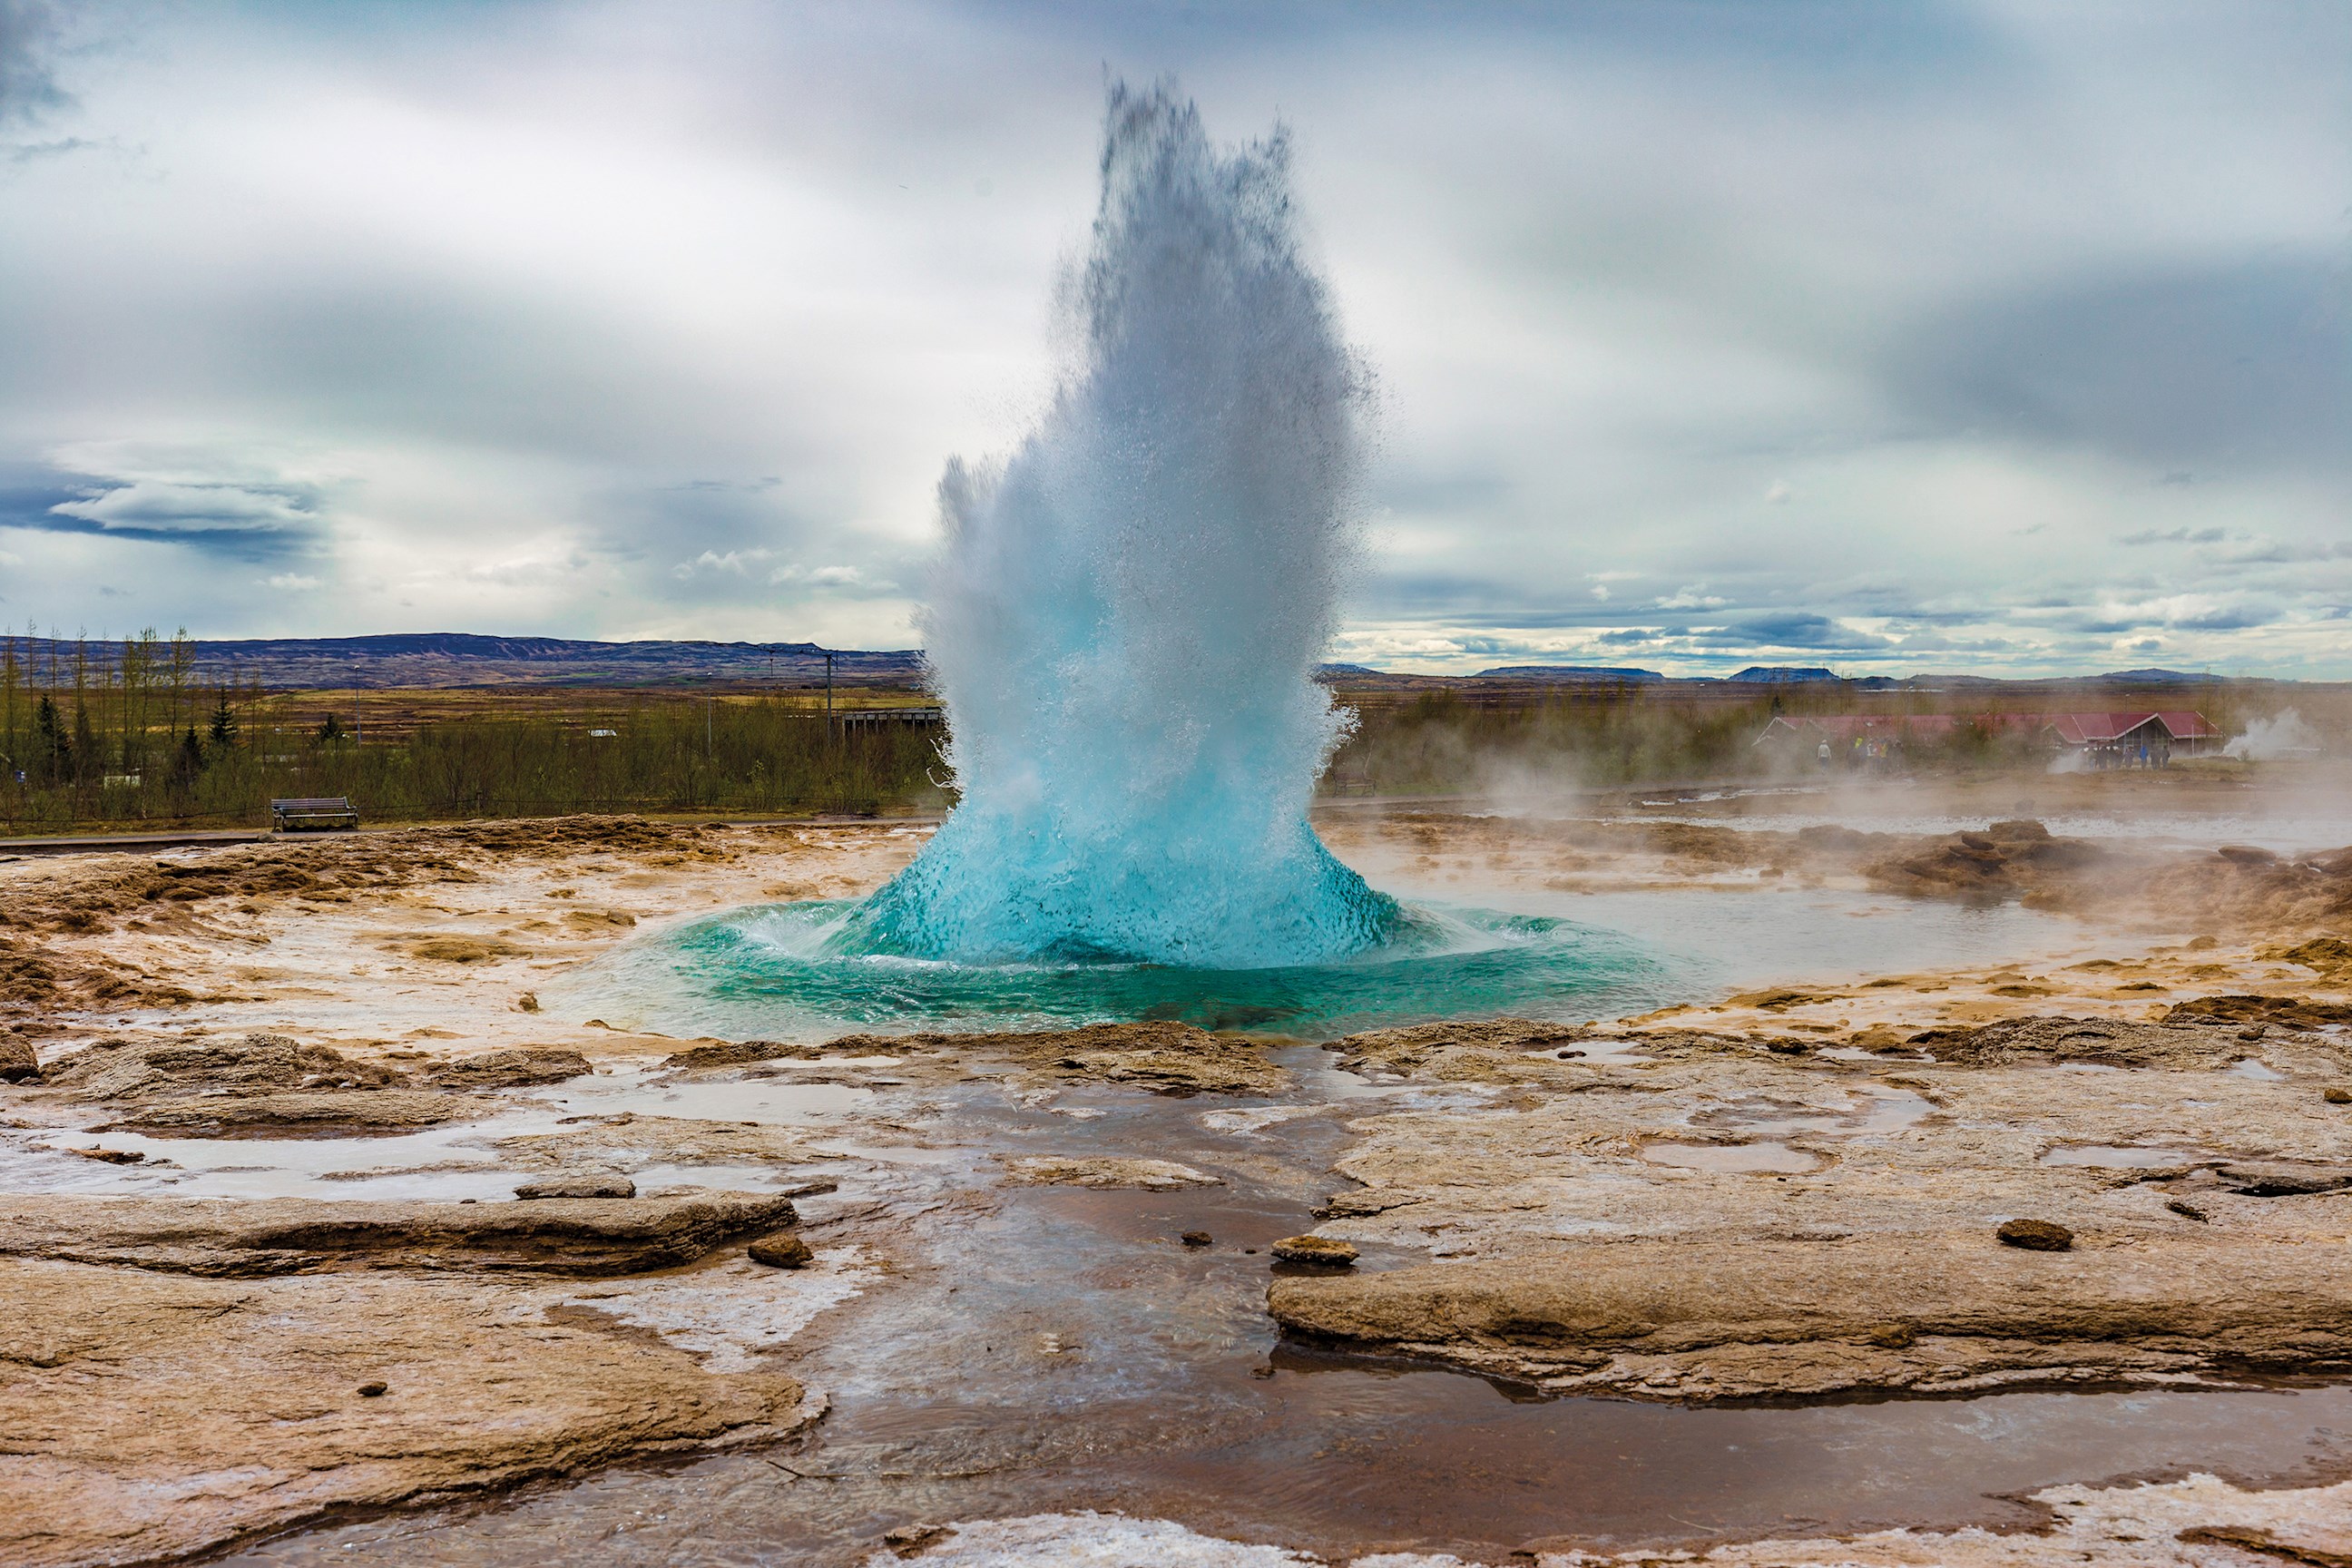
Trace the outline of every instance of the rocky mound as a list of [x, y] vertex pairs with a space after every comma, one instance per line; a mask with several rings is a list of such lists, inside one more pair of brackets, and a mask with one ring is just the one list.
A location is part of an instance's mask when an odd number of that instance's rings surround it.
[[2199, 1069], [2224, 1067], [2246, 1055], [2245, 1044], [2228, 1033], [2171, 1023], [2157, 1024], [2095, 1018], [2042, 1016], [1999, 1021], [1988, 1025], [1934, 1027], [1909, 1036], [1907, 1044], [1932, 1054], [1939, 1064], [1971, 1067], [2001, 1067], [2019, 1063], [2070, 1061], [2119, 1067]]
[[2352, 1005], [2324, 1002], [2303, 997], [2259, 994], [2221, 994], [2194, 999], [2172, 1006], [2166, 1014], [2167, 1024], [2274, 1026], [2293, 1030], [2314, 1030], [2332, 1026], [2352, 1023]]
[[2019, 1384], [2167, 1378], [2204, 1371], [2336, 1372], [2352, 1365], [2352, 1252], [2339, 1244], [2249, 1247], [2148, 1240], [2050, 1253], [2009, 1248], [1985, 1235], [1874, 1237], [1820, 1243], [1633, 1242], [1587, 1246], [1554, 1255], [1420, 1266], [1380, 1274], [1276, 1279], [1268, 1306], [1286, 1333], [1318, 1343], [1433, 1359], [1561, 1391], [1603, 1391], [1633, 1397], [1698, 1400], [1871, 1390], [1956, 1391]]
[[184, 1098], [217, 1092], [246, 1094], [293, 1089], [309, 1090], [377, 1089], [405, 1082], [404, 1075], [386, 1066], [355, 1061], [327, 1047], [304, 1045], [285, 1035], [257, 1033], [232, 1039], [141, 1040], [107, 1039], [49, 1064], [46, 1083], [99, 1100], [142, 1100]]
[[43, 1079], [48, 1089], [119, 1108], [122, 1113], [99, 1130], [184, 1137], [334, 1136], [399, 1132], [484, 1114], [487, 1103], [468, 1096], [414, 1088], [406, 1076], [384, 1065], [353, 1060], [329, 1047], [304, 1044], [283, 1035], [254, 1034], [233, 1039], [104, 1040], [48, 1065]]

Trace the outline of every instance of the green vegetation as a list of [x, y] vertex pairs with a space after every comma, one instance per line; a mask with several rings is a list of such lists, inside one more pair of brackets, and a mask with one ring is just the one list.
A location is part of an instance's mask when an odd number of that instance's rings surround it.
[[[828, 722], [818, 692], [764, 686], [269, 693], [249, 679], [200, 679], [192, 640], [148, 632], [117, 644], [0, 639], [0, 836], [184, 826], [264, 826], [272, 796], [350, 796], [367, 822], [607, 812], [866, 814], [945, 805], [936, 728]], [[1727, 783], [1817, 773], [1806, 748], [1754, 744], [1775, 714], [1914, 714], [2195, 707], [2227, 732], [2288, 705], [2333, 737], [2352, 731], [2352, 687], [2206, 686], [2189, 692], [2053, 688], [1854, 693], [1843, 689], [1605, 688], [1564, 690], [1474, 683], [1442, 689], [1342, 691], [1359, 723], [1320, 784], [1326, 795], [1414, 795]], [[1964, 723], [1937, 737], [1906, 736], [1900, 755], [1870, 772], [1939, 773], [2045, 766], [2047, 755], [2011, 733]], [[904, 688], [871, 688], [844, 700], [863, 705], [922, 700]]]
[[0, 640], [0, 833], [18, 835], [147, 826], [265, 826], [273, 796], [350, 796], [367, 821], [553, 815], [572, 812], [868, 813], [941, 802], [936, 731], [907, 725], [835, 726], [803, 698], [582, 692], [567, 710], [501, 714], [494, 700], [466, 714], [357, 733], [359, 717], [308, 710], [301, 700], [266, 693], [248, 682], [201, 687], [191, 679], [192, 647], [184, 634], [165, 641], [151, 632], [118, 644], [76, 645], [70, 656], [22, 659], [13, 638]]
[[1635, 690], [1486, 702], [1448, 691], [1426, 691], [1400, 702], [1357, 701], [1358, 728], [1335, 757], [1323, 783], [1326, 793], [1415, 795], [1476, 792], [1538, 780], [1581, 787], [1743, 778], [1769, 771], [1752, 743], [1778, 710], [1772, 696], [1682, 699]]

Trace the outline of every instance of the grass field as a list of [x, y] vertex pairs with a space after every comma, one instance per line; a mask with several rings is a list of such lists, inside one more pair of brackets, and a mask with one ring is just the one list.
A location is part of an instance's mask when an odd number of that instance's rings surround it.
[[[606, 812], [865, 815], [941, 809], [952, 799], [938, 725], [830, 718], [822, 689], [751, 681], [603, 689], [561, 686], [291, 691], [195, 680], [188, 641], [147, 636], [116, 644], [49, 645], [34, 659], [0, 639], [0, 836], [265, 825], [273, 796], [350, 796], [369, 822]], [[1827, 712], [1900, 714], [2195, 708], [2227, 733], [2292, 706], [2335, 749], [2352, 732], [2352, 687], [2244, 682], [2158, 689], [1966, 686], [1950, 691], [1686, 683], [1618, 687], [1377, 677], [1337, 689], [1355, 724], [1321, 781], [1328, 795], [1416, 795], [1754, 781], [1787, 764], [1754, 744], [1773, 716]], [[1899, 762], [1904, 772], [2042, 767], [2034, 750], [1965, 726], [1940, 743], [1914, 745]], [[914, 687], [841, 688], [831, 698], [840, 714], [927, 707], [932, 699]]]

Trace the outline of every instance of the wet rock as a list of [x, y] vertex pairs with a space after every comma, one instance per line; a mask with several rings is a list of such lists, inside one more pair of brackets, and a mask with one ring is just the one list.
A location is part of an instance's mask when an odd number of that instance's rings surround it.
[[[737, 1164], [785, 1165], [825, 1157], [807, 1143], [808, 1130], [764, 1123], [730, 1123], [692, 1119], [622, 1113], [609, 1118], [591, 1118], [552, 1132], [523, 1134], [499, 1140], [494, 1146], [503, 1160], [513, 1165], [572, 1173], [630, 1173], [656, 1165]], [[832, 1189], [832, 1182], [803, 1182], [789, 1189], [796, 1194]]]
[[514, 1196], [522, 1200], [574, 1199], [633, 1199], [637, 1195], [635, 1183], [624, 1176], [576, 1176], [520, 1184], [514, 1188]]
[[2041, 1060], [2083, 1062], [2111, 1066], [2182, 1069], [2225, 1068], [2238, 1057], [2231, 1044], [2201, 1028], [2097, 1018], [2036, 1016], [1975, 1026], [1938, 1026], [1912, 1034], [1908, 1044], [1933, 1055], [1940, 1064], [1983, 1068]]
[[1420, 1201], [1414, 1194], [1373, 1190], [1353, 1190], [1331, 1194], [1314, 1212], [1316, 1218], [1326, 1220], [1381, 1215]]
[[2062, 1252], [2072, 1248], [2074, 1237], [2073, 1231], [2053, 1222], [2030, 1218], [2014, 1218], [2002, 1223], [1996, 1228], [1996, 1237], [2005, 1246], [2032, 1251]]
[[[1452, 1261], [1378, 1273], [1277, 1278], [1269, 1289], [1269, 1310], [1286, 1334], [1312, 1342], [1435, 1359], [1489, 1374], [1522, 1378], [1545, 1387], [1693, 1401], [1873, 1389], [1952, 1391], [2025, 1384], [2168, 1377], [2215, 1368], [2317, 1373], [2352, 1365], [2352, 1259], [2340, 1243], [2243, 1247], [2183, 1230], [2174, 1238], [2062, 1257], [2001, 1251], [1990, 1235], [1860, 1237], [1836, 1243], [1612, 1242], [1531, 1256]], [[1879, 1342], [1886, 1324], [1906, 1324], [1916, 1337], [1905, 1347]]]
[[1099, 1156], [1027, 1156], [1003, 1159], [1008, 1181], [1020, 1185], [1064, 1185], [1094, 1188], [1137, 1188], [1158, 1191], [1220, 1184], [1222, 1180], [1183, 1164], [1163, 1160]]
[[1206, 1247], [1213, 1244], [1213, 1238], [1210, 1233], [1198, 1230], [1190, 1230], [1181, 1234], [1180, 1238], [1181, 1244], [1189, 1248]]
[[959, 1064], [1009, 1057], [1045, 1080], [1124, 1083], [1171, 1095], [1280, 1093], [1291, 1084], [1290, 1074], [1265, 1058], [1265, 1042], [1166, 1021], [1095, 1025], [1076, 1029], [1010, 1034], [923, 1033], [906, 1036], [848, 1036], [827, 1043], [824, 1054], [872, 1054], [908, 1058], [942, 1058]]
[[814, 1261], [814, 1251], [799, 1237], [789, 1231], [782, 1231], [751, 1242], [746, 1253], [752, 1262], [776, 1268], [802, 1268]]
[[575, 1050], [545, 1047], [492, 1050], [435, 1068], [431, 1075], [434, 1081], [447, 1086], [472, 1089], [497, 1089], [555, 1083], [593, 1072], [589, 1059]]
[[953, 1532], [953, 1527], [929, 1524], [912, 1524], [895, 1528], [885, 1532], [882, 1539], [885, 1546], [896, 1556], [904, 1559], [919, 1556], [929, 1546], [941, 1541]]
[[1977, 834], [1958, 835], [1925, 851], [1866, 867], [1864, 873], [1873, 884], [1913, 893], [1963, 892], [2009, 892], [2016, 887], [2010, 861], [1991, 841]]
[[1530, 1051], [1584, 1044], [1595, 1032], [1586, 1026], [1538, 1020], [1504, 1018], [1437, 1025], [1411, 1026], [1350, 1035], [1332, 1043], [1340, 1067], [1348, 1071], [1386, 1073], [1454, 1081], [1507, 1076], [1517, 1070]]
[[404, 1131], [483, 1113], [483, 1102], [451, 1094], [414, 1089], [402, 1072], [383, 1064], [353, 1060], [329, 1047], [304, 1044], [288, 1036], [258, 1033], [230, 1039], [103, 1040], [49, 1065], [45, 1082], [77, 1098], [109, 1103], [126, 1112], [97, 1129], [182, 1137], [333, 1136]]
[[[1330, 1043], [1342, 1068], [1354, 1072], [1391, 1074], [1433, 1082], [1494, 1082], [1548, 1088], [1591, 1089], [1612, 1064], [1591, 1058], [1621, 1051], [1651, 1062], [1805, 1053], [1807, 1044], [1727, 1032], [1681, 1028], [1612, 1029], [1538, 1020], [1507, 1018], [1449, 1024], [1411, 1026], [1352, 1035]], [[1780, 997], [1795, 1006], [1798, 996], [1816, 1001], [1840, 999], [1825, 992], [1753, 993], [1755, 997]]]
[[2352, 1189], [2352, 1169], [2289, 1161], [2233, 1162], [2218, 1167], [2216, 1175], [2233, 1191], [2241, 1194], [2260, 1197], [2275, 1197], [2325, 1194]]
[[1838, 1001], [1842, 998], [1838, 993], [1784, 987], [1735, 994], [1726, 999], [1728, 1005], [1752, 1008], [1764, 1011], [1780, 1012], [1790, 1008]]
[[665, 1069], [698, 1070], [729, 1068], [780, 1058], [814, 1059], [824, 1054], [814, 1047], [758, 1040], [700, 1045], [669, 1055], [661, 1064]]
[[531, 950], [503, 940], [460, 935], [433, 935], [401, 940], [394, 949], [415, 959], [464, 965], [530, 956]]
[[[658, 1339], [519, 1312], [516, 1287], [406, 1275], [371, 1274], [226, 1282], [57, 1262], [0, 1261], [0, 1341], [10, 1352], [0, 1384], [0, 1430], [7, 1433], [8, 1462], [0, 1468], [0, 1561], [27, 1568], [178, 1560], [250, 1533], [283, 1529], [336, 1510], [383, 1508], [425, 1496], [473, 1492], [578, 1473], [633, 1455], [785, 1436], [809, 1418], [797, 1384], [772, 1373], [716, 1374]], [[354, 1368], [397, 1367], [398, 1396], [354, 1395]], [[96, 1384], [136, 1394], [92, 1398]]]
[[2077, 874], [2100, 868], [2114, 858], [2111, 850], [2093, 842], [2053, 837], [2039, 823], [2015, 821], [1998, 824], [1984, 833], [1958, 833], [1860, 868], [1873, 885], [1914, 895], [1978, 897], [2035, 896], [2068, 886]]
[[481, 1100], [447, 1092], [380, 1089], [376, 1090], [276, 1093], [192, 1097], [143, 1105], [134, 1100], [131, 1113], [100, 1125], [95, 1131], [188, 1138], [310, 1138], [395, 1134], [484, 1115], [494, 1108]]
[[2315, 1001], [2305, 997], [2256, 994], [2224, 994], [2203, 997], [2173, 1005], [2165, 1016], [2167, 1024], [2271, 1024], [2300, 1032], [2352, 1022], [2352, 1005]]
[[2258, 957], [2294, 963], [2327, 974], [2352, 970], [2352, 942], [2339, 937], [2319, 937], [2293, 945], [2262, 949]]
[[43, 1077], [42, 1069], [32, 1044], [14, 1031], [0, 1031], [0, 1081], [10, 1082], [39, 1081]]
[[631, 1202], [561, 1198], [504, 1204], [43, 1195], [14, 1198], [0, 1214], [0, 1256], [43, 1258], [216, 1278], [250, 1278], [352, 1269], [480, 1270], [593, 1276], [628, 1274], [688, 1263], [740, 1237], [791, 1225], [797, 1215], [789, 1197], [716, 1192]]
[[1276, 1240], [1271, 1248], [1272, 1256], [1279, 1262], [1341, 1268], [1352, 1267], [1359, 1258], [1359, 1251], [1355, 1247], [1344, 1241], [1311, 1234], [1307, 1234]]
[[49, 1065], [46, 1081], [94, 1100], [150, 1100], [229, 1093], [254, 1094], [282, 1090], [365, 1089], [402, 1084], [404, 1075], [384, 1065], [352, 1060], [330, 1047], [302, 1044], [289, 1036], [257, 1032], [236, 1039], [103, 1040]]

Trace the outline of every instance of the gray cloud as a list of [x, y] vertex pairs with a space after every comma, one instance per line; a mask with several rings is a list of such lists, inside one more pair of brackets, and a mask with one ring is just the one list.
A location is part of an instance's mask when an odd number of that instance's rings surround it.
[[59, 42], [60, 16], [58, 8], [47, 0], [0, 0], [0, 125], [36, 119], [69, 102], [54, 72], [54, 53]]
[[1179, 72], [1222, 137], [1294, 127], [1302, 211], [1382, 394], [1376, 534], [1341, 656], [1425, 669], [1621, 654], [1693, 669], [1758, 657], [2037, 671], [2163, 656], [2255, 670], [2352, 675], [2344, 201], [2352, 185], [2352, 12], [2189, 2], [2153, 12], [1952, 3], [1264, 6], [883, 0], [856, 7], [355, 4], [193, 8], [123, 0], [105, 18], [133, 47], [60, 52], [60, 10], [0, 0], [0, 110], [40, 129], [0, 158], [0, 534], [11, 599], [50, 615], [194, 620], [206, 632], [428, 629], [740, 636], [904, 647], [943, 458], [1003, 449], [1050, 385], [1050, 279], [1086, 232], [1102, 69]]
[[94, 524], [102, 530], [149, 536], [307, 531], [318, 522], [317, 495], [296, 487], [275, 487], [234, 483], [137, 479], [124, 483], [93, 486], [47, 509], [51, 515]]
[[2186, 542], [2203, 543], [2217, 542], [2227, 537], [2227, 531], [2218, 526], [2193, 529], [2183, 526], [2162, 531], [2144, 530], [2117, 538], [2116, 543], [2126, 546], [2141, 546], [2162, 542]]
[[2339, 468], [2352, 463], [2352, 275], [2341, 250], [2284, 256], [2268, 248], [2224, 265], [2105, 273], [1969, 301], [1948, 311], [1892, 355], [1889, 375], [1906, 403], [1940, 422], [2028, 442], [2092, 445], [2146, 466]]

